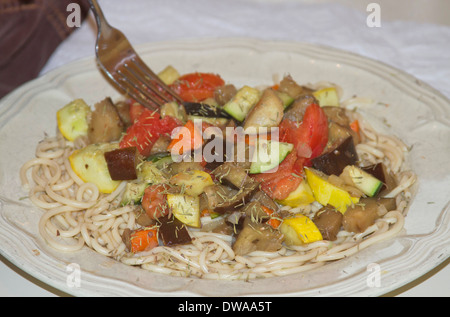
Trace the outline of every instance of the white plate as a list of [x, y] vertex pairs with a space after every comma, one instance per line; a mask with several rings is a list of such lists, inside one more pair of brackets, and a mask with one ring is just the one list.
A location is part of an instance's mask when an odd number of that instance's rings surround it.
[[[417, 191], [406, 219], [405, 228], [398, 237], [370, 247], [353, 256], [309, 272], [286, 277], [230, 282], [179, 278], [156, 274], [122, 264], [86, 249], [74, 254], [59, 253], [48, 247], [38, 234], [37, 223], [42, 212], [21, 196], [27, 196], [21, 189], [18, 175], [21, 164], [33, 157], [36, 144], [47, 134], [54, 135], [56, 128], [55, 113], [59, 108], [75, 98], [83, 98], [91, 104], [107, 96], [118, 97], [117, 93], [100, 74], [93, 58], [71, 63], [23, 86], [3, 99], [0, 105], [0, 234], [1, 254], [27, 273], [48, 284], [67, 293], [79, 296], [221, 296], [260, 295], [283, 296], [378, 296], [393, 290], [423, 275], [448, 258], [450, 251], [449, 211], [450, 157], [450, 102], [442, 95], [417, 79], [386, 65], [363, 57], [329, 48], [297, 43], [263, 41], [251, 39], [223, 39], [154, 43], [137, 47], [140, 54], [154, 70], [158, 71], [171, 64], [182, 73], [202, 71], [219, 73], [226, 81], [239, 85], [273, 84], [273, 75], [283, 76], [289, 72], [300, 84], [325, 80], [333, 82], [344, 88], [344, 99], [355, 95], [380, 101], [364, 110], [376, 126], [398, 136], [412, 147], [408, 163], [418, 175]], [[370, 283], [371, 271], [367, 269], [370, 263], [377, 263], [381, 271], [381, 284], [375, 287]], [[81, 285], [71, 286], [71, 262], [81, 267]]]

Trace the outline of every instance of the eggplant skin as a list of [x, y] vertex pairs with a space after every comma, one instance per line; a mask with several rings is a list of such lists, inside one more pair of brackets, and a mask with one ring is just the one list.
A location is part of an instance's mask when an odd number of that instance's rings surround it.
[[328, 175], [335, 175], [339, 176], [347, 165], [355, 165], [358, 161], [358, 157], [353, 140], [352, 136], [349, 136], [336, 146], [325, 153], [313, 159], [312, 160], [313, 167], [318, 170]]
[[167, 216], [158, 218], [159, 227], [158, 231], [159, 237], [163, 245], [167, 246], [188, 244], [192, 240], [187, 230], [186, 225], [172, 215], [173, 216]]
[[137, 179], [136, 167], [137, 161], [137, 147], [126, 147], [128, 148], [117, 149], [109, 152], [105, 152], [104, 156], [107, 163], [108, 169], [112, 180], [132, 180]]
[[185, 102], [184, 105], [185, 110], [188, 115], [194, 115], [203, 117], [216, 118], [226, 118], [231, 119], [231, 116], [220, 108], [203, 103], [187, 102]]

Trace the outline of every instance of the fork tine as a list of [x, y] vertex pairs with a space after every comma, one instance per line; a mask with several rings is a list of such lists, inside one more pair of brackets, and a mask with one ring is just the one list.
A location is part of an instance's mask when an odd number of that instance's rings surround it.
[[[161, 94], [161, 92], [158, 87], [162, 89], [166, 93], [170, 95], [173, 98], [180, 103], [184, 103], [180, 96], [177, 94], [160, 79], [142, 60], [136, 53], [136, 57], [131, 60], [136, 65], [138, 70], [143, 74], [144, 78], [149, 79], [155, 82], [159, 86], [149, 85], [152, 90], [163, 98], [167, 99], [166, 95]], [[173, 101], [168, 99], [167, 101]]]
[[[140, 70], [132, 59], [129, 63], [125, 63], [123, 66], [127, 71], [137, 82], [141, 84], [144, 89], [144, 91], [147, 90], [147, 94], [151, 96], [159, 99], [161, 103], [171, 102], [173, 99], [163, 94], [160, 90], [152, 80], [152, 79]], [[152, 96], [152, 92], [154, 95]]]
[[137, 101], [144, 106], [152, 110], [156, 110], [161, 107], [163, 103], [150, 94], [140, 86], [136, 84], [137, 80], [130, 79], [130, 74], [125, 74], [120, 70], [118, 70], [117, 73], [120, 77], [118, 84], [124, 89], [127, 94], [131, 96]]

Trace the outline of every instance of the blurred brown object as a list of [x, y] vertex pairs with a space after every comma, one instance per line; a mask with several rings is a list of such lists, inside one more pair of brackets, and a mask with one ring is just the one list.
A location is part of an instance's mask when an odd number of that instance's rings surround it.
[[0, 98], [20, 85], [38, 76], [40, 71], [44, 66], [51, 55], [61, 42], [69, 36], [77, 28], [68, 26], [67, 20], [72, 11], [67, 9], [69, 4], [74, 3], [80, 5], [80, 22], [85, 19], [89, 10], [89, 4], [87, 0], [0, 0]]

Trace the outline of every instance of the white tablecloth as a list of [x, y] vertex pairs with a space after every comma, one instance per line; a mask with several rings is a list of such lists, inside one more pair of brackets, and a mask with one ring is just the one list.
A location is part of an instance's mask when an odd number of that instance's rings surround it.
[[[421, 23], [402, 20], [387, 20], [383, 18], [383, 6], [380, 6], [381, 27], [368, 27], [367, 20], [370, 13], [329, 1], [285, 0], [131, 0], [104, 0], [100, 2], [110, 23], [124, 32], [133, 44], [191, 38], [248, 37], [272, 40], [284, 40], [322, 44], [349, 51], [378, 60], [406, 71], [437, 89], [450, 98], [450, 24]], [[96, 33], [95, 20], [91, 17], [66, 40], [55, 52], [43, 70], [42, 74], [67, 63], [84, 57], [93, 56]], [[8, 267], [4, 262], [0, 262], [0, 296], [47, 296], [60, 295], [57, 291], [50, 289], [45, 285], [28, 277], [14, 267]], [[444, 265], [431, 278], [425, 277], [393, 293], [402, 296], [450, 296], [450, 267]], [[398, 10], [408, 9], [399, 7]], [[393, 12], [388, 15], [392, 18]]]

